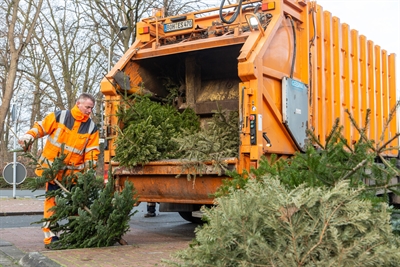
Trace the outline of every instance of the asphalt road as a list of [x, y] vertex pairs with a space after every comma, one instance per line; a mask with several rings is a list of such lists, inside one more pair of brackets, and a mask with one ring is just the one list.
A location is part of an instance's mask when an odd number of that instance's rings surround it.
[[4, 198], [15, 197], [29, 197], [33, 198], [44, 199], [45, 190], [37, 190], [33, 192], [30, 190], [26, 190], [16, 189], [15, 192], [15, 196], [12, 188], [9, 188], [5, 189], [0, 189], [0, 197], [6, 197]]
[[[174, 229], [181, 234], [186, 232], [188, 235], [192, 235], [194, 229], [197, 225], [189, 222], [183, 219], [178, 213], [174, 212], [158, 212], [158, 204], [157, 207], [156, 217], [149, 218], [145, 218], [144, 215], [147, 211], [146, 203], [142, 203], [137, 207], [133, 208], [133, 211], [138, 211], [131, 218], [130, 223], [130, 227], [133, 227], [141, 229], [145, 231], [158, 232], [162, 232], [167, 233], [171, 231], [174, 232]], [[0, 216], [0, 222], [1, 228], [8, 228], [31, 227], [41, 227], [41, 224], [35, 223], [42, 219], [42, 215], [23, 215], [21, 216]]]
[[31, 227], [41, 227], [41, 224], [31, 224], [31, 223], [40, 221], [41, 220], [43, 216], [41, 215], [25, 215], [21, 216], [0, 216], [0, 224], [1, 228], [10, 228]]
[[[138, 207], [133, 207], [132, 212], [137, 211], [131, 218], [129, 224], [131, 229], [136, 231], [139, 230], [143, 239], [147, 236], [158, 236], [163, 239], [189, 240], [195, 238], [195, 230], [198, 225], [185, 220], [176, 212], [159, 212], [159, 205], [156, 206], [156, 217], [146, 218], [144, 216], [147, 212], [147, 203], [139, 203]], [[42, 215], [24, 215], [22, 216], [0, 216], [0, 224], [1, 228], [16, 228], [35, 227], [39, 228], [43, 225], [40, 223], [33, 223], [42, 220]], [[36, 197], [44, 194], [44, 190], [39, 190], [32, 192], [29, 190], [16, 190], [16, 196], [20, 197], [36, 198]], [[0, 189], [0, 197], [13, 197], [13, 191], [8, 189]], [[39, 197], [39, 199], [44, 199], [44, 197]]]
[[[130, 227], [154, 233], [161, 233], [164, 235], [186, 235], [189, 237], [194, 237], [194, 229], [198, 226], [185, 220], [176, 212], [159, 212], [159, 205], [156, 206], [156, 217], [149, 218], [145, 218], [144, 215], [147, 211], [147, 203], [141, 203], [136, 207], [134, 207], [132, 211], [137, 211], [131, 218], [130, 223]], [[40, 221], [43, 215], [24, 215], [22, 216], [0, 216], [0, 222], [1, 228], [37, 227], [41, 227], [41, 224], [33, 223]], [[43, 199], [44, 190], [36, 190], [34, 193], [29, 190], [21, 190], [17, 189], [15, 193], [16, 197], [26, 197]], [[0, 189], [0, 197], [13, 197], [14, 193], [12, 189]]]

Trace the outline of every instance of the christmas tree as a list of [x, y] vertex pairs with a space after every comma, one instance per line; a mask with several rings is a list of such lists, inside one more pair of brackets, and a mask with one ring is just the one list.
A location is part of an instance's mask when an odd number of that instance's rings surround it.
[[398, 211], [389, 206], [389, 194], [399, 194], [399, 184], [393, 184], [391, 179], [399, 175], [395, 159], [386, 158], [382, 152], [398, 148], [389, 147], [389, 142], [400, 136], [397, 134], [386, 143], [381, 140], [376, 143], [367, 139], [365, 133], [368, 128], [368, 120], [369, 112], [367, 112], [366, 124], [360, 129], [348, 113], [360, 137], [355, 143], [349, 144], [342, 134], [343, 129], [337, 120], [323, 146], [309, 130], [310, 143], [304, 153], [296, 153], [293, 157], [286, 159], [279, 158], [275, 155], [260, 160], [258, 168], [240, 174], [231, 172], [232, 179], [226, 180], [223, 185], [216, 193], [215, 206], [210, 209], [203, 208], [206, 224], [196, 230], [196, 237], [190, 247], [176, 254], [176, 261], [166, 261], [173, 266], [397, 266], [400, 259], [399, 221], [390, 216]]
[[232, 191], [230, 194], [217, 199], [217, 207], [204, 210], [208, 223], [196, 230], [196, 237], [190, 247], [176, 254], [176, 261], [167, 262], [172, 266], [311, 266], [398, 266], [400, 258], [400, 239], [393, 234], [390, 224], [390, 212], [386, 203], [373, 205], [371, 201], [359, 198], [363, 191], [361, 187], [357, 189], [350, 188], [348, 180], [342, 180], [332, 187], [309, 187], [304, 184], [290, 190], [277, 179], [267, 176], [249, 180], [245, 189]]
[[121, 124], [121, 128], [117, 128], [118, 136], [115, 143], [116, 147], [116, 154], [114, 160], [119, 162], [120, 165], [129, 167], [147, 163], [155, 160], [164, 159], [179, 158], [178, 144], [172, 138], [180, 136], [184, 133], [192, 133], [198, 131], [200, 126], [199, 119], [192, 109], [185, 109], [182, 113], [175, 109], [173, 106], [150, 100], [149, 96], [132, 95], [124, 98], [117, 115]]
[[[45, 198], [55, 197], [56, 205], [51, 210], [55, 213], [49, 218], [45, 218], [36, 223], [50, 222], [50, 226], [52, 231], [60, 235], [60, 240], [50, 244], [50, 248], [57, 249], [77, 248], [100, 247], [114, 245], [117, 241], [121, 244], [126, 244], [122, 237], [129, 229], [129, 222], [130, 218], [134, 213], [131, 212], [136, 201], [133, 197], [134, 193], [134, 189], [131, 183], [126, 182], [124, 189], [120, 192], [114, 192], [114, 181], [110, 172], [108, 183], [104, 185], [103, 180], [96, 177], [95, 169], [90, 166], [81, 172], [70, 174], [66, 174], [65, 169], [64, 158], [67, 156], [63, 152], [56, 158], [51, 166], [43, 170], [42, 176], [34, 180], [29, 184], [29, 188], [33, 191], [44, 186], [46, 182], [51, 182], [57, 184], [60, 188], [53, 191], [46, 191]], [[27, 153], [35, 165], [40, 164], [32, 154]], [[56, 174], [63, 173], [61, 182], [56, 179]]]

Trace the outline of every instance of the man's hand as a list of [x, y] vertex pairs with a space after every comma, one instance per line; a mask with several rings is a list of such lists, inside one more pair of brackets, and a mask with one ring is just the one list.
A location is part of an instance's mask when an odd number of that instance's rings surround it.
[[19, 138], [18, 142], [20, 146], [25, 150], [23, 151], [29, 151], [34, 140], [34, 137], [32, 135], [28, 134], [25, 134], [20, 137]]

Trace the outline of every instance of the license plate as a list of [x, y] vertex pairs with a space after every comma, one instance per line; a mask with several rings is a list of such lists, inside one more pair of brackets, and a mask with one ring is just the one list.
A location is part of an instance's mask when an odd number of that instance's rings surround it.
[[184, 29], [188, 29], [193, 27], [193, 20], [191, 19], [189, 20], [181, 21], [177, 22], [164, 24], [164, 32], [170, 32]]

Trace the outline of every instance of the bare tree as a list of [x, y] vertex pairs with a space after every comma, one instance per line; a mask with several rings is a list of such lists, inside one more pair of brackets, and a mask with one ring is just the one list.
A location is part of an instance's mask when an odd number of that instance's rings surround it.
[[207, 6], [205, 2], [193, 0], [159, 0], [155, 1], [149, 1], [149, 6], [156, 8], [163, 8], [164, 10], [164, 15], [167, 16], [172, 16], [180, 14], [185, 13], [196, 11], [197, 11]]
[[[88, 20], [91, 20], [96, 31], [97, 38], [104, 54], [107, 54], [109, 45], [112, 45], [111, 50], [116, 54], [120, 56], [126, 51], [135, 40], [136, 36], [136, 24], [143, 18], [153, 16], [153, 9], [164, 9], [164, 16], [173, 15], [194, 11], [209, 6], [202, 1], [192, 0], [107, 0], [101, 1], [91, 0], [86, 1], [81, 1], [81, 4]], [[120, 49], [114, 52], [114, 45], [109, 42], [114, 39], [121, 26], [128, 26], [127, 30], [123, 32], [117, 37], [120, 42], [115, 42], [115, 48]]]
[[0, 147], [4, 154], [7, 149], [7, 140], [4, 135], [6, 118], [15, 89], [15, 82], [17, 78], [18, 64], [21, 56], [26, 46], [30, 41], [35, 28], [36, 22], [39, 16], [43, 0], [34, 1], [4, 0], [0, 6], [1, 17], [4, 18], [5, 24], [1, 28], [7, 33], [6, 37], [7, 41], [2, 44], [4, 49], [2, 49], [2, 71], [6, 79], [4, 83], [4, 86], [1, 91], [0, 118], [0, 137], [2, 140]]
[[[111, 50], [114, 52], [114, 44], [119, 50], [119, 54], [122, 55], [135, 40], [136, 32], [136, 24], [145, 13], [146, 9], [145, 0], [109, 0], [101, 1], [89, 0], [87, 1], [81, 1], [81, 6], [85, 13], [87, 19], [90, 20], [98, 40], [104, 55], [108, 55], [108, 50], [112, 44]], [[116, 35], [119, 31], [121, 26], [127, 26], [127, 30], [121, 33], [117, 37]], [[120, 42], [110, 43], [115, 37]], [[108, 69], [104, 69], [105, 73]]]
[[79, 5], [76, 5], [74, 1], [65, 1], [57, 4], [53, 1], [47, 0], [40, 17], [39, 30], [35, 32], [34, 36], [37, 47], [43, 56], [42, 60], [45, 66], [41, 79], [42, 86], [49, 86], [45, 93], [49, 96], [48, 100], [53, 102], [54, 106], [60, 109], [72, 108], [79, 93], [84, 92], [95, 93], [98, 89], [98, 85], [101, 78], [101, 74], [99, 74], [99, 58], [102, 54], [99, 48], [96, 44], [97, 41], [92, 29], [87, 25], [87, 21]]
[[[173, 15], [200, 9], [205, 4], [192, 0], [105, 0], [101, 1], [93, 0], [82, 1], [74, 0], [56, 1], [44, 0], [3, 0], [0, 5], [0, 16], [6, 19], [0, 21], [0, 38], [0, 56], [0, 92], [1, 96], [0, 121], [4, 127], [7, 116], [11, 99], [18, 88], [24, 97], [19, 103], [25, 115], [19, 121], [21, 130], [25, 122], [25, 128], [30, 127], [35, 120], [39, 120], [47, 113], [56, 109], [65, 109], [73, 107], [78, 93], [88, 92], [98, 96], [101, 100], [100, 82], [108, 70], [108, 50], [112, 51], [111, 64], [126, 51], [135, 40], [136, 34], [136, 24], [142, 18], [152, 16], [152, 8], [163, 8], [166, 15]], [[0, 141], [8, 140], [3, 128], [0, 128]], [[0, 145], [2, 151], [6, 150], [6, 141]], [[95, 110], [99, 111], [101, 103], [97, 101]], [[127, 30], [120, 32], [120, 26], [126, 26]]]

